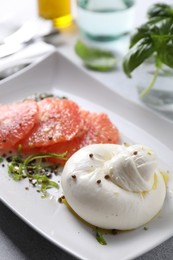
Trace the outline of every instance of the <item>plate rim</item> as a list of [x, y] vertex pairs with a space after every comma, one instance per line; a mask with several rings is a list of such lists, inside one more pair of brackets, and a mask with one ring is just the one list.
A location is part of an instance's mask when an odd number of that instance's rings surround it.
[[[77, 256], [76, 253], [74, 254], [75, 253], [68, 250], [70, 249], [64, 248], [62, 245], [58, 245], [61, 248], [69, 253], [73, 255], [74, 255], [76, 256], [74, 257], [79, 257], [81, 256]], [[44, 62], [45, 58], [44, 58], [38, 62], [39, 63], [33, 65], [32, 68], [33, 68], [39, 65], [40, 63]], [[19, 216], [22, 220], [28, 224], [30, 224], [26, 219], [20, 216]], [[153, 248], [151, 245], [151, 249], [150, 247], [149, 251], [154, 248], [161, 243], [159, 241], [158, 244], [157, 242]], [[44, 236], [44, 234], [39, 232], [38, 229], [34, 228], [34, 227], [32, 224], [31, 227], [42, 235]], [[49, 237], [46, 236], [47, 239], [52, 242], [56, 244], [56, 247], [57, 245], [57, 243], [56, 243]], [[155, 138], [157, 141], [163, 145], [164, 145], [164, 144], [157, 139], [158, 138]], [[165, 146], [167, 150], [168, 149], [172, 154], [172, 151], [166, 146]], [[141, 253], [136, 255], [132, 256], [134, 257], [138, 257], [137, 256], [141, 255]], [[8, 205], [3, 199], [4, 204], [8, 207]], [[62, 57], [66, 59], [66, 61], [68, 61], [69, 62], [67, 58], [62, 55]], [[148, 248], [147, 251], [145, 250], [144, 249], [142, 254], [146, 252], [148, 252]], [[16, 213], [15, 209], [13, 212], [18, 215], [19, 215], [17, 211]], [[20, 75], [22, 75], [26, 72], [21, 72]], [[47, 55], [48, 57], [54, 54], [51, 54]], [[31, 68], [27, 68], [28, 72]], [[145, 132], [144, 130], [137, 126], [140, 129]], [[18, 75], [14, 75], [16, 76], [14, 78], [18, 77]], [[1, 84], [0, 88], [3, 85], [5, 84]], [[11, 207], [9, 208], [12, 210], [14, 210]], [[11, 79], [7, 82], [9, 82], [13, 79]], [[165, 238], [167, 239], [170, 237]], [[166, 240], [161, 241], [163, 242]], [[72, 64], [74, 65], [73, 62]], [[125, 259], [127, 258], [122, 258]], [[125, 120], [127, 120], [126, 118]], [[149, 134], [148, 132], [147, 134]], [[152, 138], [154, 138], [153, 136]], [[84, 257], [83, 259], [85, 259]]]

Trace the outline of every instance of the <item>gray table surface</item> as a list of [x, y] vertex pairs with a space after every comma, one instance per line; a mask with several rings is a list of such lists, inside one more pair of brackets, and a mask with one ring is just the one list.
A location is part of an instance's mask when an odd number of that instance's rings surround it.
[[[0, 260], [21, 260], [25, 259], [36, 260], [75, 260], [76, 258], [69, 254], [65, 252], [47, 240], [30, 227], [18, 217], [9, 209], [1, 202], [0, 203], [0, 256]], [[162, 244], [151, 251], [137, 258], [136, 260], [169, 260], [173, 259], [173, 237]], [[100, 260], [98, 259], [92, 259], [95, 260]]]

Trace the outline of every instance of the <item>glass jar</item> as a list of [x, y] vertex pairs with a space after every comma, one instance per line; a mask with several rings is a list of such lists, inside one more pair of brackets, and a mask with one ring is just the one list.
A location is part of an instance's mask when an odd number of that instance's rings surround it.
[[[162, 65], [161, 69], [157, 71], [156, 68], [155, 64], [152, 59], [149, 59], [141, 65], [134, 73], [134, 77], [136, 78], [137, 82], [137, 88], [139, 95], [140, 98], [144, 104], [148, 106], [162, 114], [172, 120], [173, 120], [173, 69], [167, 66], [162, 64]], [[148, 89], [147, 86], [151, 86]]]
[[130, 32], [133, 28], [133, 23], [135, 12], [135, 0], [77, 0], [77, 12], [78, 16], [77, 19], [77, 23], [80, 31], [82, 35], [86, 36], [88, 39], [98, 41], [111, 41], [117, 39], [126, 34]]

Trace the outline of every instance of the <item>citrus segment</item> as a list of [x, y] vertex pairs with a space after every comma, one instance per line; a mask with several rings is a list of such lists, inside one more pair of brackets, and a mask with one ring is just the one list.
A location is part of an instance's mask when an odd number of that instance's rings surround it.
[[81, 112], [81, 116], [85, 119], [85, 127], [87, 130], [83, 136], [80, 146], [82, 147], [90, 144], [105, 143], [117, 143], [119, 140], [119, 134], [118, 130], [112, 123], [108, 117], [105, 113], [90, 113], [92, 112], [82, 110]]
[[72, 101], [65, 99], [51, 98], [47, 98], [38, 102], [39, 114], [39, 119], [37, 123], [33, 129], [25, 139], [26, 140], [22, 143], [23, 149], [29, 149], [35, 147], [40, 147], [52, 145], [56, 143], [68, 141], [82, 134], [81, 131], [83, 124], [83, 120], [81, 120], [79, 109], [78, 105]]
[[21, 140], [31, 131], [35, 124], [37, 120], [37, 104], [35, 101], [31, 100], [26, 100], [26, 101], [13, 104], [9, 105], [0, 105], [0, 149], [5, 150], [13, 148], [14, 145]]

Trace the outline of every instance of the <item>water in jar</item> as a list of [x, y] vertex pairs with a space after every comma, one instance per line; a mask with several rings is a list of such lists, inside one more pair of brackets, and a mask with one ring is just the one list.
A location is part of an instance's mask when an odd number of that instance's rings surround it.
[[77, 0], [78, 12], [78, 18], [77, 20], [78, 26], [82, 34], [86, 35], [90, 39], [98, 41], [109, 41], [114, 40], [130, 32], [133, 28], [133, 24], [135, 12], [135, 0]]

